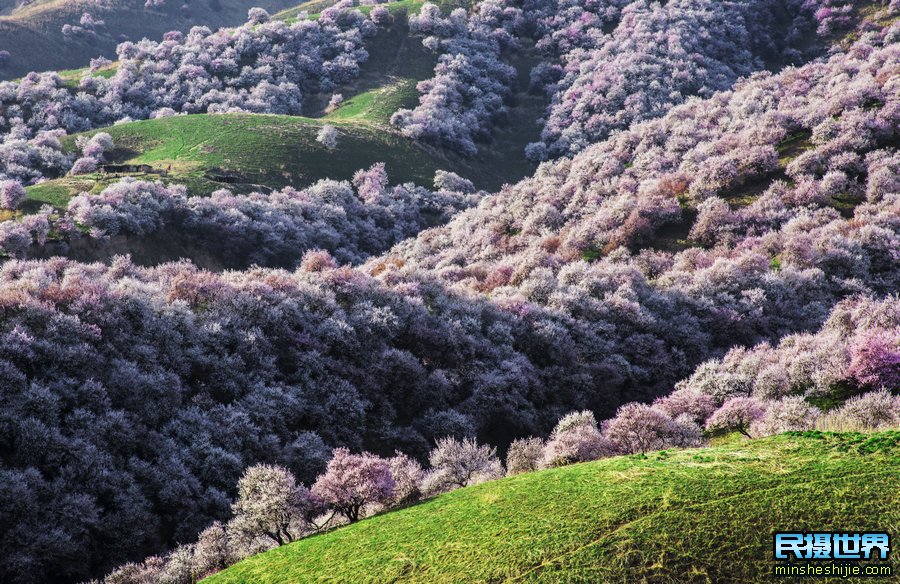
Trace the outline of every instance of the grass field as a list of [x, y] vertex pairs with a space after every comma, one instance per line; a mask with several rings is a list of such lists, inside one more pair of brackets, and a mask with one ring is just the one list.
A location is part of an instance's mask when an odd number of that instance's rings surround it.
[[[900, 468], [900, 431], [870, 435], [809, 433], [727, 443], [709, 448], [620, 457], [513, 477], [454, 492], [406, 509], [384, 514], [250, 558], [206, 580], [205, 584], [299, 582], [703, 582], [771, 582], [773, 532], [779, 530], [873, 530], [900, 531], [900, 496], [897, 491]], [[892, 559], [894, 570], [900, 569], [896, 557]]]
[[355, 170], [383, 160], [393, 179], [429, 184], [438, 166], [419, 152], [414, 145], [401, 137], [366, 125], [332, 122], [340, 134], [338, 149], [330, 151], [316, 141], [316, 136], [325, 121], [284, 116], [232, 114], [180, 116], [132, 123], [107, 129], [117, 146], [116, 160], [150, 165], [160, 169], [171, 167], [172, 178], [199, 191], [213, 190], [225, 186], [209, 180], [205, 175], [217, 168], [241, 175], [241, 184], [275, 186], [308, 184], [320, 178], [349, 179]]

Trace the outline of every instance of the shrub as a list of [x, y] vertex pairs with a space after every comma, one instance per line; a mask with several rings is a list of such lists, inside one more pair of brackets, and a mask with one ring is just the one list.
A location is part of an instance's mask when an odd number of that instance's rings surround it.
[[564, 432], [554, 433], [548, 441], [544, 449], [542, 461], [542, 467], [547, 468], [594, 460], [615, 454], [618, 447], [608, 439], [604, 437], [596, 426], [578, 426]]
[[96, 171], [98, 166], [98, 162], [95, 158], [87, 157], [83, 157], [76, 160], [71, 169], [69, 174], [75, 175], [92, 173]]
[[378, 26], [389, 26], [393, 21], [393, 17], [388, 9], [384, 6], [379, 5], [374, 7], [371, 11], [370, 16], [371, 20]]
[[394, 490], [391, 505], [399, 506], [417, 501], [421, 496], [421, 486], [425, 473], [421, 466], [417, 461], [398, 451], [388, 462], [390, 470], [394, 483]]
[[25, 225], [19, 222], [13, 221], [0, 222], [0, 251], [12, 256], [16, 256], [30, 246], [33, 240], [32, 235]]
[[149, 584], [159, 582], [165, 565], [165, 560], [157, 556], [152, 556], [139, 563], [128, 563], [118, 568], [106, 576], [103, 580], [105, 584]]
[[620, 407], [615, 417], [604, 422], [602, 426], [603, 434], [621, 453], [641, 453], [674, 447], [686, 447], [700, 445], [700, 436], [695, 427], [679, 423], [664, 413], [648, 405], [637, 403], [629, 403]]
[[851, 359], [848, 372], [859, 384], [877, 388], [882, 388], [892, 391], [900, 391], [900, 344], [896, 329], [891, 333], [867, 334], [850, 348]]
[[159, 576], [158, 584], [194, 584], [194, 545], [179, 545], [165, 557], [165, 564]]
[[193, 565], [193, 571], [192, 575], [195, 580], [199, 580], [204, 577], [219, 571], [230, 565], [235, 558], [228, 539], [228, 534], [224, 525], [220, 522], [216, 521], [200, 533], [194, 546]]
[[592, 412], [588, 411], [572, 412], [560, 419], [547, 441], [543, 451], [542, 466], [546, 468], [594, 460], [605, 456], [609, 456], [615, 453], [616, 447], [608, 439], [601, 435]]
[[730, 229], [735, 220], [728, 204], [723, 200], [717, 197], [713, 197], [701, 202], [698, 206], [699, 214], [691, 229], [689, 236], [692, 241], [707, 247], [712, 247], [721, 241], [729, 242], [728, 236], [731, 230]]
[[251, 24], [256, 25], [263, 24], [270, 21], [271, 18], [267, 11], [259, 7], [251, 7], [248, 12], [247, 22]]
[[300, 267], [304, 270], [311, 272], [318, 272], [337, 268], [338, 266], [334, 259], [327, 250], [313, 249], [305, 252], [302, 258]]
[[839, 415], [849, 422], [857, 424], [868, 431], [883, 428], [900, 426], [900, 405], [897, 398], [885, 390], [879, 390], [850, 398], [839, 410]]
[[331, 96], [327, 108], [328, 111], [332, 111], [336, 109], [343, 103], [344, 99], [342, 94], [336, 93]]

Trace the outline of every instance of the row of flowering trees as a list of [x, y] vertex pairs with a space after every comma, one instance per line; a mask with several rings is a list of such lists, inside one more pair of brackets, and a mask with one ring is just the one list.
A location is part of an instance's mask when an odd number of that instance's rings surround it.
[[[385, 166], [381, 163], [355, 173], [352, 183], [323, 180], [303, 190], [289, 188], [266, 194], [235, 195], [225, 189], [214, 192], [211, 197], [189, 197], [184, 187], [125, 178], [95, 195], [84, 193], [71, 199], [66, 212], [58, 215], [50, 208], [17, 221], [0, 222], [0, 250], [9, 255], [22, 255], [46, 243], [49, 230], [71, 242], [86, 235], [103, 241], [115, 236], [128, 236], [137, 247], [142, 239], [164, 230], [168, 237], [178, 237], [189, 249], [207, 249], [221, 266], [242, 267], [253, 265], [297, 266], [305, 250], [322, 249], [328, 266], [360, 262], [425, 229], [446, 222], [453, 214], [476, 203], [486, 193], [476, 192], [473, 183], [452, 173], [437, 171], [433, 191], [411, 184], [389, 186]], [[15, 209], [25, 198], [25, 189], [16, 181], [0, 182], [0, 205]], [[107, 134], [98, 134], [86, 142], [82, 162], [97, 163], [87, 155], [101, 150]]]
[[95, 19], [89, 12], [84, 12], [81, 16], [78, 24], [74, 25], [68, 23], [62, 26], [61, 32], [64, 38], [69, 39], [81, 37], [89, 39], [95, 37], [105, 29], [105, 22], [100, 19]]
[[61, 141], [67, 134], [61, 129], [39, 131], [32, 135], [27, 129], [21, 126], [15, 126], [12, 131], [0, 140], [0, 180], [22, 183], [32, 183], [44, 178], [61, 176], [68, 172], [78, 174], [93, 172], [104, 159], [104, 154], [114, 147], [110, 135], [101, 132], [89, 139], [82, 137], [76, 140], [75, 149], [66, 149]]
[[710, 395], [721, 401], [733, 398], [750, 398], [760, 400], [776, 400], [798, 395], [813, 400], [829, 401], [853, 394], [858, 387], [886, 388], [893, 392], [900, 388], [900, 300], [894, 295], [880, 301], [862, 298], [841, 303], [830, 315], [822, 329], [814, 333], [802, 333], [785, 337], [775, 346], [765, 343], [752, 348], [734, 348], [723, 357], [705, 362], [689, 377], [680, 383], [680, 388]]
[[[335, 448], [324, 472], [307, 488], [286, 468], [262, 463], [247, 468], [238, 482], [237, 497], [231, 506], [232, 518], [226, 523], [217, 521], [201, 532], [195, 543], [180, 546], [167, 554], [118, 567], [103, 580], [108, 584], [139, 584], [150, 581], [171, 584], [191, 584], [246, 557], [346, 523], [355, 522], [369, 514], [406, 505], [428, 497], [512, 475], [620, 455], [700, 445], [702, 432], [739, 432], [750, 438], [815, 428], [821, 412], [801, 397], [786, 397], [772, 402], [748, 397], [734, 397], [722, 400], [684, 387], [650, 405], [632, 402], [621, 407], [615, 417], [599, 425], [591, 411], [573, 412], [560, 419], [547, 440], [532, 437], [513, 441], [508, 450], [504, 469], [495, 448], [479, 444], [473, 439], [442, 438], [431, 452], [427, 471], [414, 459], [399, 452], [387, 459], [367, 452], [355, 455], [345, 448]], [[837, 418], [861, 431], [900, 427], [900, 399], [883, 390], [851, 398], [830, 417], [832, 425]]]

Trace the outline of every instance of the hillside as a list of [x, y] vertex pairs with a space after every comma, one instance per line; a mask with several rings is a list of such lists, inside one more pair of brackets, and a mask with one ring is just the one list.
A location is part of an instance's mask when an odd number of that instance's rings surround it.
[[[369, 59], [362, 65], [359, 77], [339, 90], [345, 99], [337, 109], [325, 110], [330, 94], [309, 101], [305, 108], [306, 116], [280, 116], [257, 114], [198, 114], [132, 122], [86, 133], [89, 137], [100, 131], [110, 133], [117, 148], [107, 158], [114, 164], [149, 164], [157, 170], [168, 170], [166, 181], [186, 185], [193, 194], [205, 195], [224, 187], [237, 192], [306, 186], [320, 179], [349, 180], [356, 171], [384, 161], [392, 183], [414, 182], [429, 187], [437, 170], [453, 171], [476, 182], [483, 189], [496, 190], [529, 174], [535, 166], [520, 156], [526, 144], [540, 134], [535, 120], [541, 115], [546, 100], [526, 93], [529, 71], [537, 61], [533, 50], [525, 50], [511, 57], [520, 77], [519, 89], [510, 108], [509, 120], [474, 160], [408, 140], [389, 125], [390, 116], [399, 108], [414, 106], [418, 97], [416, 83], [430, 77], [437, 57], [422, 46], [421, 39], [411, 36], [406, 22], [407, 10], [417, 9], [416, 4], [398, 3], [390, 5], [396, 23], [380, 31], [367, 45]], [[98, 191], [119, 177], [100, 174], [55, 179], [29, 188], [34, 210], [43, 202], [60, 205], [81, 191]], [[315, 140], [318, 132], [325, 123], [338, 128], [339, 147], [331, 152]], [[77, 136], [65, 139], [71, 148]], [[309, 3], [297, 7], [313, 10]]]
[[[384, 162], [392, 178], [400, 182], [411, 181], [428, 185], [442, 161], [430, 157], [412, 144], [396, 135], [364, 123], [328, 121], [339, 130], [339, 146], [333, 153], [316, 141], [316, 134], [325, 122], [309, 118], [246, 114], [209, 115], [201, 114], [135, 122], [107, 129], [117, 146], [110, 162], [129, 164], [148, 164], [157, 169], [170, 169], [168, 180], [189, 186], [192, 192], [206, 194], [221, 187], [242, 191], [308, 184], [324, 177], [347, 180], [359, 169], [368, 167], [377, 162]], [[55, 184], [64, 185], [84, 182], [84, 177], [63, 179]], [[102, 176], [92, 176], [99, 181], [104, 181]], [[223, 180], [237, 180], [229, 185]]]
[[250, 558], [204, 581], [208, 584], [332, 581], [353, 582], [488, 582], [544, 581], [549, 582], [771, 582], [773, 532], [780, 530], [884, 530], [895, 532], [900, 522], [893, 485], [900, 467], [900, 432], [869, 435], [806, 433], [731, 443], [700, 450], [669, 451], [621, 457], [513, 477], [457, 491], [403, 510], [387, 513]]
[[[273, 12], [293, 6], [292, 0], [198, 0], [183, 2], [172, 0], [147, 8], [144, 0], [111, 0], [100, 2], [88, 0], [47, 0], [30, 3], [5, 3], [0, 6], [0, 49], [11, 52], [10, 58], [0, 66], [0, 80], [17, 78], [31, 71], [57, 70], [83, 67], [93, 58], [101, 56], [115, 58], [116, 45], [124, 40], [138, 41], [145, 37], [157, 40], [166, 32], [173, 30], [187, 31], [194, 26], [208, 26], [213, 29], [243, 23], [249, 8], [259, 6]], [[93, 34], [76, 35], [67, 39], [62, 32], [63, 25], [77, 25], [84, 12], [106, 23]]]
[[[358, 7], [316, 0], [273, 16], [255, 9], [240, 26], [121, 45], [117, 61], [85, 77], [84, 69], [33, 75], [0, 86], [0, 382], [0, 583], [107, 581], [111, 584], [189, 584], [239, 560], [320, 529], [316, 521], [335, 513], [355, 522], [370, 506], [397, 510], [257, 557], [218, 576], [224, 581], [409, 580], [756, 581], [768, 572], [772, 529], [896, 527], [897, 434], [765, 438], [752, 442], [715, 443], [723, 432], [767, 437], [790, 431], [880, 431], [900, 429], [900, 0], [577, 1], [449, 0], [436, 6], [413, 0]], [[277, 485], [288, 507], [275, 530], [253, 522], [257, 476]], [[592, 463], [505, 479], [409, 506], [410, 502], [516, 471]], [[341, 493], [365, 469], [362, 503]], [[527, 451], [528, 465], [507, 454]]]

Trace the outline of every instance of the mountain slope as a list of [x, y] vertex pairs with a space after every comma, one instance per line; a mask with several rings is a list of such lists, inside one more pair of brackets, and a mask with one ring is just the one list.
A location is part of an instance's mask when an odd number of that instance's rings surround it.
[[510, 478], [456, 491], [407, 509], [385, 514], [250, 558], [204, 581], [209, 584], [331, 581], [360, 582], [556, 581], [561, 582], [769, 582], [772, 565], [772, 532], [780, 530], [896, 530], [900, 521], [893, 488], [900, 465], [900, 432], [869, 435], [809, 433], [735, 442], [726, 446], [621, 457]]
[[[541, 115], [545, 100], [526, 93], [529, 70], [537, 62], [534, 52], [526, 49], [510, 58], [520, 74], [520, 91], [510, 108], [509, 123], [500, 128], [491, 144], [484, 145], [478, 159], [469, 159], [405, 139], [389, 124], [390, 117], [397, 109], [414, 105], [418, 98], [416, 83], [431, 77], [437, 57], [422, 46], [421, 38], [410, 35], [406, 21], [406, 7], [398, 3], [390, 5], [397, 21], [384, 29], [366, 44], [370, 57], [361, 67], [359, 77], [339, 90], [345, 100], [334, 110], [326, 108], [330, 94], [309, 100], [304, 112], [307, 117], [251, 114], [229, 114], [177, 116], [128, 123], [89, 132], [90, 136], [100, 131], [110, 133], [117, 148], [107, 159], [115, 164], [148, 164], [159, 170], [168, 169], [167, 181], [187, 185], [193, 194], [208, 194], [223, 187], [238, 192], [307, 185], [321, 179], [349, 180], [356, 171], [384, 161], [392, 183], [415, 182], [429, 187], [437, 169], [452, 171], [476, 182], [480, 187], [492, 190], [529, 174], [534, 166], [520, 156], [526, 144], [539, 135], [539, 126], [533, 121]], [[117, 179], [112, 176], [93, 174], [52, 180], [29, 188], [35, 209], [43, 202], [63, 205], [69, 197], [84, 191], [97, 191]], [[338, 147], [332, 152], [316, 141], [317, 134], [324, 124], [334, 125], [339, 131]], [[223, 175], [236, 182], [216, 182]], [[71, 148], [75, 137], [65, 139]]]

